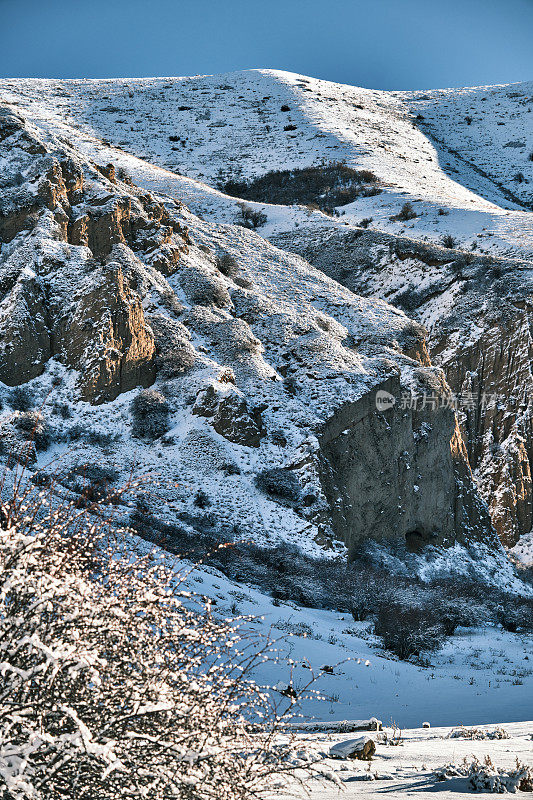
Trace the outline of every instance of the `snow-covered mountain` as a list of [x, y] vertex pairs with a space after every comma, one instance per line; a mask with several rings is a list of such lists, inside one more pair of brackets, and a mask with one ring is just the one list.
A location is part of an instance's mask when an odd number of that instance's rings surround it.
[[[206, 221], [233, 224], [240, 219], [239, 200], [218, 189], [229, 181], [255, 181], [270, 172], [343, 162], [347, 167], [373, 174], [376, 188], [337, 208], [338, 217], [323, 213], [317, 205], [273, 204], [248, 201], [251, 208], [267, 216], [256, 232], [286, 250], [295, 251], [356, 293], [387, 300], [427, 327], [431, 359], [443, 369], [456, 395], [475, 395], [468, 408], [457, 408], [468, 456], [501, 538], [511, 546], [530, 531], [533, 521], [531, 470], [533, 447], [528, 399], [531, 393], [530, 359], [529, 270], [532, 248], [533, 132], [532, 128], [533, 84], [410, 93], [371, 91], [271, 70], [257, 70], [222, 75], [181, 78], [63, 81], [39, 80], [0, 81], [0, 96], [14, 110], [28, 117], [43, 135], [53, 137], [102, 166], [112, 162], [139, 186], [177, 199]], [[489, 411], [481, 401], [488, 396], [495, 400]], [[412, 240], [427, 244], [426, 250], [409, 246]]]
[[[223, 542], [242, 543], [224, 577], [212, 568], [200, 569], [192, 584], [242, 613], [264, 612], [263, 631], [272, 625], [290, 636], [280, 660], [301, 677], [310, 661], [331, 664], [355, 653], [357, 659], [325, 679], [335, 717], [393, 713], [414, 726], [428, 707], [442, 724], [461, 721], [430, 692], [417, 691], [416, 667], [372, 656], [377, 643], [365, 621], [351, 622], [350, 612], [301, 607], [284, 595], [281, 576], [270, 598], [254, 584], [253, 558], [276, 576], [289, 572], [298, 551], [324, 568], [324, 560], [343, 565], [373, 539], [383, 566], [422, 583], [453, 574], [523, 597], [527, 595], [495, 533], [526, 563], [531, 559], [533, 433], [531, 353], [531, 316], [533, 84], [421, 93], [376, 92], [266, 69], [215, 76], [95, 81], [1, 80], [0, 93], [0, 428], [3, 462], [28, 461], [34, 482], [46, 485], [53, 476], [76, 501], [99, 497], [134, 474], [147, 478], [132, 505], [115, 498], [114, 516], [169, 551], [203, 553]], [[530, 644], [508, 632], [475, 629], [432, 660], [440, 685], [472, 722], [520, 718], [532, 677], [523, 662]], [[290, 201], [268, 202], [273, 169], [294, 181]], [[481, 646], [483, 682], [472, 695], [472, 670]], [[507, 677], [489, 686], [495, 662]], [[377, 691], [371, 663], [387, 675]], [[304, 586], [298, 598], [312, 606], [312, 591]], [[363, 689], [355, 699], [348, 688], [356, 681]], [[341, 185], [326, 185], [337, 169]]]
[[[148, 185], [142, 178], [142, 169], [119, 151], [213, 187], [225, 177], [251, 178], [276, 169], [298, 168], [330, 161], [346, 160], [347, 165], [373, 171], [384, 184], [381, 194], [344, 207], [344, 221], [352, 224], [371, 215], [376, 228], [436, 240], [448, 232], [465, 246], [475, 241], [485, 252], [530, 250], [533, 245], [531, 218], [533, 174], [531, 116], [533, 83], [470, 89], [411, 93], [372, 91], [272, 70], [253, 71], [189, 78], [62, 81], [28, 80], [0, 81], [2, 97], [30, 115], [37, 124], [70, 137], [89, 154], [105, 159], [108, 144], [118, 149], [113, 160], [130, 165], [134, 179], [148, 188], [157, 188], [153, 174]], [[406, 223], [389, 220], [407, 199], [416, 202], [418, 217]], [[192, 207], [201, 202], [201, 188], [185, 181], [180, 193]], [[270, 225], [294, 226], [293, 218], [284, 215], [282, 222], [274, 213]], [[206, 208], [216, 200], [207, 192]], [[450, 213], [447, 217], [438, 213], [442, 207]]]

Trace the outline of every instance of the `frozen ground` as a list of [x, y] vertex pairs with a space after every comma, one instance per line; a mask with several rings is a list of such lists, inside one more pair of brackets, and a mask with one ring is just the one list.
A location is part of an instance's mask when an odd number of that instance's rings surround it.
[[[429, 729], [413, 728], [402, 731], [402, 743], [398, 746], [385, 746], [374, 733], [367, 734], [376, 739], [377, 749], [372, 763], [325, 758], [320, 763], [320, 768], [329, 779], [307, 781], [305, 789], [301, 794], [314, 800], [325, 800], [356, 797], [362, 800], [401, 796], [412, 797], [420, 796], [432, 800], [457, 800], [473, 796], [466, 777], [451, 777], [440, 781], [435, 773], [446, 764], [460, 765], [464, 759], [470, 764], [476, 756], [481, 763], [488, 755], [497, 768], [514, 769], [517, 757], [522, 763], [531, 764], [533, 749], [533, 721], [503, 725], [510, 738], [497, 740], [470, 740], [449, 738], [450, 727], [442, 727]], [[327, 754], [332, 744], [358, 735], [315, 734], [298, 737], [299, 746], [320, 753]], [[489, 797], [487, 793], [475, 793], [479, 797]], [[495, 726], [488, 726], [487, 731], [493, 730]]]

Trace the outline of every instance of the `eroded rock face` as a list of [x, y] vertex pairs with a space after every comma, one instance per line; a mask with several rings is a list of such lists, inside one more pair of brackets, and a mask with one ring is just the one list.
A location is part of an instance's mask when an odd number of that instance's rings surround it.
[[59, 341], [60, 352], [63, 360], [72, 367], [80, 371], [80, 395], [91, 402], [100, 402], [113, 399], [120, 393], [139, 386], [147, 387], [155, 380], [155, 349], [153, 333], [145, 322], [144, 314], [140, 300], [125, 283], [120, 266], [113, 262], [91, 274], [81, 286], [72, 315], [63, 325]]
[[53, 355], [80, 372], [80, 397], [93, 403], [115, 398], [119, 393], [152, 383], [155, 378], [155, 350], [153, 333], [145, 320], [140, 296], [125, 279], [119, 263], [111, 261], [113, 248], [122, 246], [136, 262], [130, 246], [150, 255], [148, 260], [169, 273], [187, 247], [187, 234], [170, 218], [166, 209], [143, 192], [129, 194], [117, 186], [113, 168], [104, 170], [104, 176], [64, 150], [49, 150], [20, 116], [0, 108], [0, 147], [8, 158], [0, 192], [0, 243], [3, 247], [0, 263], [0, 380], [14, 386], [38, 376]]
[[42, 288], [35, 274], [29, 269], [25, 269], [20, 274], [14, 285], [4, 298], [0, 305], [0, 379], [8, 385], [13, 386], [31, 379], [41, 374], [51, 354], [51, 348], [46, 301]]
[[[366, 539], [405, 542], [408, 549], [417, 550], [428, 544], [446, 546], [484, 536], [490, 529], [489, 513], [477, 496], [453, 411], [443, 408], [418, 410], [401, 407], [401, 388], [397, 378], [391, 378], [359, 401], [342, 407], [327, 423], [319, 440], [322, 457], [322, 479], [333, 513], [334, 528], [352, 552]], [[395, 398], [396, 403], [386, 410], [376, 409], [376, 392], [387, 392]], [[433, 391], [443, 399], [450, 392], [442, 376], [435, 371]]]
[[481, 491], [489, 506], [493, 523], [502, 541], [510, 546], [531, 529], [533, 522], [533, 405], [532, 338], [533, 284], [527, 264], [443, 248], [375, 232], [363, 230], [315, 235], [310, 231], [278, 237], [279, 243], [303, 255], [318, 267], [354, 291], [364, 295], [382, 296], [429, 328], [429, 354], [433, 363], [441, 366], [455, 396], [460, 429], [469, 461]]

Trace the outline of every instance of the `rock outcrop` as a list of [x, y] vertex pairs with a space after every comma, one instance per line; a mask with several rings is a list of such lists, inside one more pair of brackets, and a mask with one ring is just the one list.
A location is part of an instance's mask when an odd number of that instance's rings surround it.
[[215, 431], [232, 443], [251, 447], [258, 447], [262, 438], [265, 434], [263, 428], [260, 409], [250, 407], [245, 397], [233, 387], [216, 389], [213, 385], [201, 391], [196, 400], [191, 413], [209, 418]]
[[41, 373], [51, 354], [50, 330], [47, 323], [48, 315], [46, 299], [40, 282], [30, 268], [25, 268], [20, 273], [11, 289], [4, 297], [0, 305], [0, 375], [3, 382], [11, 386], [30, 380]]
[[169, 274], [187, 249], [187, 234], [151, 196], [137, 190], [134, 195], [117, 185], [114, 173], [105, 176], [64, 149], [44, 144], [37, 133], [18, 115], [4, 109], [0, 115], [0, 147], [8, 164], [0, 193], [0, 359], [0, 380], [9, 385], [17, 385], [40, 375], [52, 356], [79, 371], [80, 397], [96, 404], [138, 386], [148, 386], [156, 379], [154, 334], [145, 320], [141, 299], [124, 276], [121, 265], [113, 260], [112, 252], [117, 245], [124, 247], [135, 263], [132, 247], [145, 257], [146, 263]]
[[72, 316], [63, 321], [57, 343], [59, 353], [68, 365], [80, 371], [80, 393], [82, 398], [95, 403], [113, 399], [119, 394], [139, 386], [148, 387], [155, 379], [155, 350], [153, 333], [145, 322], [141, 300], [125, 283], [120, 265], [112, 262], [90, 274], [74, 299]]
[[[204, 222], [172, 198], [156, 197], [120, 179], [120, 171], [94, 165], [71, 147], [26, 125], [17, 115], [4, 115], [0, 151], [7, 165], [1, 190], [0, 311], [0, 382], [12, 386], [29, 381], [39, 403], [51, 414], [64, 415], [55, 427], [70, 444], [64, 459], [77, 467], [91, 447], [99, 464], [102, 443], [114, 453], [117, 474], [137, 469], [163, 473], [153, 514], [165, 516], [169, 525], [185, 522], [200, 535], [207, 531], [211, 540], [276, 541], [283, 536], [334, 548], [342, 540], [352, 554], [367, 539], [394, 541], [409, 550], [476, 540], [495, 544], [486, 508], [476, 492], [443, 372], [431, 366], [423, 326], [381, 300], [361, 298], [302, 259], [277, 248], [248, 229]], [[403, 397], [414, 392], [429, 392], [437, 398], [433, 407], [402, 407]], [[122, 398], [123, 393], [154, 384], [154, 389]], [[68, 423], [71, 404], [77, 403], [77, 423]]]
[[404, 310], [429, 329], [428, 348], [432, 363], [441, 367], [452, 390], [462, 436], [470, 464], [490, 509], [493, 523], [502, 541], [510, 546], [531, 529], [533, 518], [532, 472], [533, 466], [533, 405], [532, 336], [533, 284], [528, 263], [484, 256], [417, 242], [367, 230], [329, 231], [308, 231], [276, 237], [277, 243], [302, 255], [326, 273], [354, 291], [367, 296], [379, 296]]
[[[386, 542], [401, 541], [412, 551], [420, 551], [427, 545], [448, 546], [478, 538], [481, 530], [490, 531], [490, 522], [487, 509], [475, 492], [466, 454], [453, 410], [445, 406], [450, 393], [442, 372], [435, 370], [429, 373], [415, 370], [411, 387], [423, 392], [430, 388], [433, 401], [425, 408], [411, 407], [397, 377], [390, 378], [359, 401], [345, 405], [327, 422], [320, 437], [322, 479], [332, 512], [334, 530], [352, 552], [368, 538]], [[387, 409], [379, 403], [384, 398], [392, 403]], [[487, 542], [492, 543], [491, 534], [487, 533]]]

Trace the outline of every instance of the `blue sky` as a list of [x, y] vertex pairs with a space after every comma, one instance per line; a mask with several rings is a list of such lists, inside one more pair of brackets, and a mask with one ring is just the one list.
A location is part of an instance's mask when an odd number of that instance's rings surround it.
[[533, 0], [281, 0], [89, 0], [0, 0], [0, 77], [112, 77], [193, 75], [259, 67], [277, 68], [366, 87], [390, 89], [429, 88], [533, 80]]

